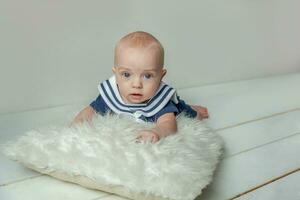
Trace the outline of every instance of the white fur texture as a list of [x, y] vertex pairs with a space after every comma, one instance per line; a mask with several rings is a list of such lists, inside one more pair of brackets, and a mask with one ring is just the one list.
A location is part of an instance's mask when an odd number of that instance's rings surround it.
[[129, 119], [121, 118], [117, 116], [100, 116], [95, 119], [91, 125], [87, 124], [71, 128], [67, 127], [48, 127], [43, 129], [30, 131], [16, 141], [5, 144], [4, 153], [12, 159], [16, 160], [26, 165], [32, 165], [44, 172], [48, 172], [61, 171], [73, 176], [80, 175], [87, 177], [101, 184], [114, 185], [121, 185], [133, 192], [155, 195], [174, 200], [192, 200], [201, 194], [201, 190], [211, 182], [213, 173], [215, 169], [221, 153], [222, 142], [218, 136], [202, 122], [182, 116], [178, 118], [178, 132], [154, 144], [148, 143], [136, 143], [135, 140], [138, 130], [144, 129], [153, 126], [152, 124], [139, 124]]

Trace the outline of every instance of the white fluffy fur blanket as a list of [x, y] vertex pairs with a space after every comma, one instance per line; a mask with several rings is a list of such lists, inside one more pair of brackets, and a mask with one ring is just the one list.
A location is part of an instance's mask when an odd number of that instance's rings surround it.
[[74, 127], [51, 127], [30, 131], [16, 141], [5, 144], [4, 153], [12, 159], [16, 160], [25, 165], [42, 173], [48, 174], [63, 180], [77, 183], [86, 187], [98, 189], [136, 199], [152, 199], [193, 200], [200, 194], [202, 189], [211, 182], [213, 173], [220, 157], [222, 142], [218, 136], [202, 122], [182, 116], [178, 118], [178, 132], [154, 144], [148, 143], [135, 143], [135, 138], [138, 130], [151, 127], [153, 124], [141, 124], [116, 116], [99, 116], [90, 124]]

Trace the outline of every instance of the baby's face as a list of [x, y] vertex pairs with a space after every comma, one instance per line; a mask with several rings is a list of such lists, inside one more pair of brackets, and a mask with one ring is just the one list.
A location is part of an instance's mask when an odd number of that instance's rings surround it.
[[127, 48], [123, 50], [119, 54], [115, 64], [116, 66], [112, 68], [115, 75], [118, 86], [118, 88], [121, 96], [124, 102], [127, 103], [137, 104], [146, 102], [154, 96], [166, 71], [162, 68], [161, 63], [156, 54], [154, 50], [148, 49]]

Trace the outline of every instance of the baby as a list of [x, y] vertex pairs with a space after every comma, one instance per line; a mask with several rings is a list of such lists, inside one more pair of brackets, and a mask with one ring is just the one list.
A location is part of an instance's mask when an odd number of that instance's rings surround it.
[[177, 129], [176, 116], [183, 112], [189, 117], [201, 119], [208, 118], [208, 112], [205, 107], [188, 105], [176, 95], [176, 90], [161, 81], [167, 72], [164, 68], [164, 50], [161, 44], [155, 37], [150, 34], [145, 32], [137, 31], [124, 36], [117, 44], [115, 48], [114, 66], [112, 70], [114, 74], [111, 78], [101, 83], [98, 87], [100, 94], [92, 103], [81, 111], [75, 118], [72, 123], [81, 123], [85, 121], [91, 121], [93, 117], [96, 113], [103, 115], [109, 113], [114, 113], [120, 115], [126, 115], [134, 118], [138, 121], [152, 122], [156, 123], [154, 128], [150, 130], [144, 130], [139, 133], [137, 137], [137, 141], [148, 141], [154, 143], [168, 135], [176, 133]]

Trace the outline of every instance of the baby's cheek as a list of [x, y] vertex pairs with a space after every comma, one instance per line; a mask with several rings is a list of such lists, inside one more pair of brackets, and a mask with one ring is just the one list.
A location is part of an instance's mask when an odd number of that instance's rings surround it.
[[148, 87], [148, 91], [149, 95], [154, 96], [157, 90], [158, 90], [158, 86], [156, 85], [152, 85]]

